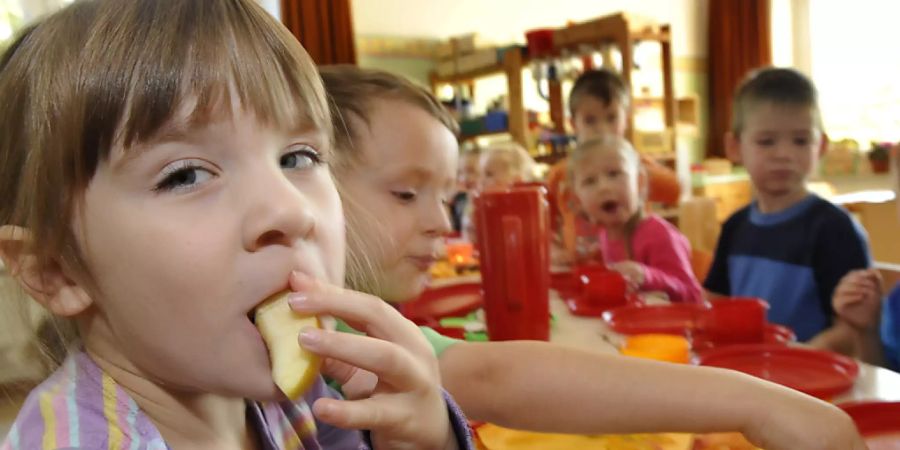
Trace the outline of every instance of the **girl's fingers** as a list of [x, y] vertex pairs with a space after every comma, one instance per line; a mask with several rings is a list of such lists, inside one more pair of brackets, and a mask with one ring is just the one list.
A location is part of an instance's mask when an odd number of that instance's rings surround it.
[[294, 311], [310, 314], [329, 314], [345, 320], [350, 325], [368, 335], [394, 342], [418, 355], [433, 357], [432, 350], [416, 326], [404, 317], [393, 307], [381, 299], [374, 296], [319, 283], [304, 274], [294, 273], [292, 277], [291, 286], [298, 291], [289, 302]]
[[320, 420], [343, 429], [360, 429], [373, 431], [396, 428], [400, 425], [411, 422], [416, 409], [404, 408], [385, 398], [372, 397], [360, 400], [339, 400], [324, 398], [318, 399], [313, 405], [313, 413]]
[[333, 379], [341, 385], [341, 390], [345, 398], [352, 399], [364, 398], [371, 395], [377, 385], [378, 377], [373, 373], [348, 364], [342, 361], [330, 358], [325, 358], [322, 366], [321, 373], [327, 377]]
[[[337, 332], [314, 329], [305, 329], [300, 336], [300, 344], [306, 349], [314, 353], [343, 362], [349, 365], [370, 371], [376, 375], [380, 381], [396, 388], [408, 389], [423, 383], [428, 375], [420, 373], [418, 369], [419, 365], [412, 354], [406, 351], [400, 346], [387, 341], [371, 337], [341, 332]], [[343, 375], [348, 375], [344, 370]]]

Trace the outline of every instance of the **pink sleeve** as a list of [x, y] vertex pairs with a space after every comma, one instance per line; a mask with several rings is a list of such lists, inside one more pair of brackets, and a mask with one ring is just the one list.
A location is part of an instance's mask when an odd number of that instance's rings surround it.
[[638, 258], [644, 269], [645, 280], [641, 290], [666, 292], [672, 302], [702, 303], [702, 290], [699, 283], [693, 273], [690, 257], [691, 253], [688, 241], [676, 228], [658, 224], [654, 224], [635, 237], [634, 245]]

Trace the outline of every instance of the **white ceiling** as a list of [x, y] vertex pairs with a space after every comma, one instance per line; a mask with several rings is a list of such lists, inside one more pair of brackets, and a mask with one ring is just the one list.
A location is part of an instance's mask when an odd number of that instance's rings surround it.
[[608, 14], [623, 11], [642, 15], [672, 25], [675, 54], [684, 55], [702, 55], [706, 53], [706, 30], [705, 19], [708, 0], [555, 0], [551, 1], [531, 0], [352, 0], [354, 26], [356, 34], [369, 35], [442, 38], [472, 32], [489, 41], [503, 43], [524, 41], [524, 31], [534, 28], [564, 26], [567, 21], [582, 21]]

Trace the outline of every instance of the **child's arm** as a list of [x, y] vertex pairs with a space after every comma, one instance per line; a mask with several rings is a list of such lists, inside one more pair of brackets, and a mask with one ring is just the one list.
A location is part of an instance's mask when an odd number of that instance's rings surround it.
[[839, 449], [864, 449], [851, 420], [834, 406], [788, 389], [734, 372], [711, 368], [677, 365], [617, 356], [592, 353], [547, 343], [527, 341], [460, 343], [445, 350], [439, 360], [443, 382], [470, 417], [508, 427], [539, 431], [587, 434], [609, 433], [742, 431], [755, 444], [770, 450]]
[[367, 335], [312, 329], [302, 330], [299, 340], [302, 347], [323, 357], [322, 373], [339, 382], [348, 400], [323, 397], [313, 402], [313, 412], [319, 420], [344, 429], [368, 430], [375, 448], [417, 448], [437, 450], [451, 450], [471, 447], [463, 417], [441, 390], [439, 368], [431, 347], [417, 327], [379, 298], [322, 284], [295, 272], [291, 277], [291, 288], [298, 293], [289, 302], [293, 310], [304, 314], [331, 315], [342, 319]]
[[637, 284], [639, 289], [645, 291], [665, 291], [673, 301], [690, 302], [697, 303], [702, 301], [703, 293], [698, 281], [694, 278], [690, 262], [690, 249], [686, 239], [675, 230], [662, 226], [654, 226], [636, 237], [634, 242], [635, 252], [642, 261], [613, 264], [610, 268], [621, 272]]

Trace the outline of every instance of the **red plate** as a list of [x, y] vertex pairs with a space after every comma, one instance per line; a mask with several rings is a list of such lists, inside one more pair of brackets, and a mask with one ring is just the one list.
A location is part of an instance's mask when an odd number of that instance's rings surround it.
[[619, 333], [629, 335], [634, 334], [657, 333], [685, 335], [688, 330], [693, 328], [698, 314], [703, 306], [691, 304], [670, 304], [668, 305], [634, 306], [618, 307], [605, 312], [602, 317], [609, 325], [611, 329]]
[[858, 376], [859, 368], [854, 360], [832, 352], [789, 347], [776, 344], [759, 344], [755, 345], [736, 345], [713, 350], [699, 355], [699, 364], [736, 370], [789, 387], [822, 399], [829, 399], [850, 389]]
[[[770, 323], [765, 323], [763, 333], [763, 343], [775, 345], [785, 345], [796, 341], [796, 334], [789, 328], [781, 325]], [[692, 348], [694, 351], [701, 352], [710, 350], [728, 345], [742, 345], [744, 344], [726, 343], [718, 342], [706, 339], [700, 334], [694, 334], [692, 337]]]
[[[900, 448], [900, 402], [852, 402], [838, 405], [849, 414], [856, 424], [861, 434], [867, 438], [881, 438], [878, 443], [884, 444], [884, 448]], [[870, 448], [874, 449], [878, 448], [870, 444]], [[892, 444], [892, 447], [887, 444]]]
[[474, 311], [482, 306], [483, 302], [480, 283], [460, 283], [426, 290], [417, 300], [400, 305], [400, 310], [402, 314], [417, 324], [432, 324], [442, 318], [464, 316]]
[[633, 294], [628, 294], [621, 302], [614, 304], [589, 304], [581, 300], [580, 295], [567, 297], [563, 297], [565, 303], [572, 314], [574, 315], [600, 318], [607, 312], [614, 309], [628, 307], [630, 306], [635, 307], [642, 305], [642, 300], [637, 296]]
[[571, 297], [564, 300], [568, 308], [573, 315], [592, 317], [601, 317], [605, 311], [609, 310], [611, 307], [599, 307], [595, 305], [589, 305], [580, 301], [577, 297]]

